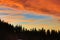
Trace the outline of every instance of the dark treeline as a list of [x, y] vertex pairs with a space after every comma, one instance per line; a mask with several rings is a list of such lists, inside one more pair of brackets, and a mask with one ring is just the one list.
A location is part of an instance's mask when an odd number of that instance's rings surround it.
[[26, 29], [22, 28], [22, 26], [15, 26], [15, 27], [12, 25], [5, 22], [2, 22], [0, 19], [0, 40], [60, 40], [60, 31], [57, 32], [57, 31], [52, 30], [51, 33], [48, 29], [46, 33], [45, 31], [42, 27], [42, 29], [38, 31], [35, 29], [33, 29], [30, 31]]

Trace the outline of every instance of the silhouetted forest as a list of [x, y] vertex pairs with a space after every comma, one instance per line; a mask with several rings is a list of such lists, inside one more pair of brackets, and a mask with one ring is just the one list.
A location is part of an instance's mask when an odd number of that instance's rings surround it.
[[21, 27], [23, 26], [15, 26], [15, 27], [12, 25], [7, 23], [0, 20], [0, 40], [60, 40], [60, 31], [57, 32], [57, 31], [52, 30], [51, 33], [48, 29], [46, 33], [45, 31], [42, 27], [42, 29], [38, 31], [35, 29], [33, 29], [30, 31], [24, 28]]

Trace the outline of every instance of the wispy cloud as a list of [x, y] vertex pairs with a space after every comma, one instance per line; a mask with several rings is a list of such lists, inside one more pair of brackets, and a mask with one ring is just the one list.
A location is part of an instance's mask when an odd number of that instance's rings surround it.
[[59, 0], [46, 0], [48, 1], [44, 0], [32, 0], [34, 1], [28, 0], [19, 0], [21, 1], [17, 0], [12, 0], [14, 1], [10, 0], [2, 0], [0, 4], [1, 5], [3, 5], [13, 8], [20, 10], [25, 10], [37, 12], [37, 14], [45, 14], [52, 15], [56, 17], [60, 17], [60, 4], [59, 6], [60, 2]]

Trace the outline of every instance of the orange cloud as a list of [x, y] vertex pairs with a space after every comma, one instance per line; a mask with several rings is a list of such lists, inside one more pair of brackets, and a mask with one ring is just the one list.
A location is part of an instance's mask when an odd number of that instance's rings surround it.
[[9, 7], [10, 7], [21, 10], [26, 10], [36, 12], [40, 14], [45, 14], [52, 15], [56, 17], [59, 17], [60, 19], [60, 0], [1, 0], [0, 3], [0, 5], [5, 5]]
[[13, 23], [17, 24], [15, 23], [25, 22], [32, 23], [37, 21], [33, 19], [27, 19], [29, 20], [24, 19], [26, 20], [22, 19], [26, 17], [23, 16], [5, 16], [0, 19], [5, 21], [6, 22], [7, 22], [11, 24]]

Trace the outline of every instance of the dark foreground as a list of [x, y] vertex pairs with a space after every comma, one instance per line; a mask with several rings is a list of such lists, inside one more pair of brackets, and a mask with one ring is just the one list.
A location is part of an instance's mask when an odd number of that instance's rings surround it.
[[48, 29], [46, 33], [45, 31], [42, 27], [42, 30], [37, 31], [36, 29], [33, 29], [30, 31], [26, 29], [22, 28], [22, 26], [18, 26], [14, 27], [13, 25], [0, 21], [0, 40], [60, 40], [60, 31], [57, 32], [53, 30], [50, 32]]

